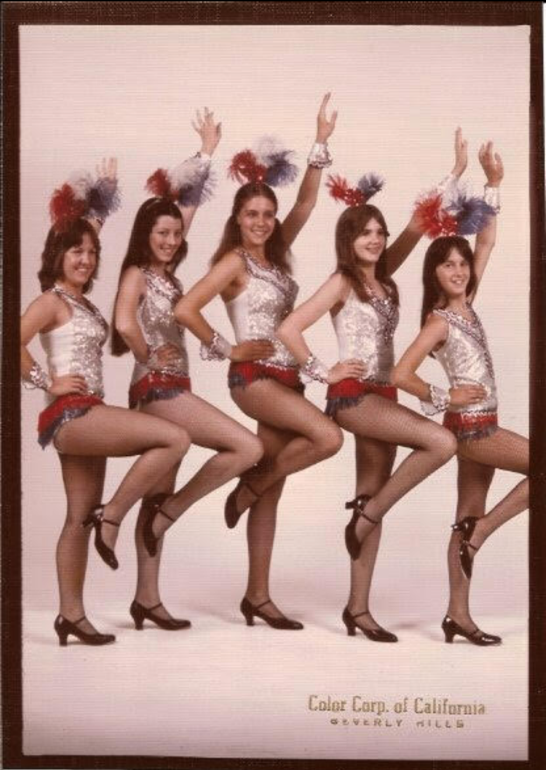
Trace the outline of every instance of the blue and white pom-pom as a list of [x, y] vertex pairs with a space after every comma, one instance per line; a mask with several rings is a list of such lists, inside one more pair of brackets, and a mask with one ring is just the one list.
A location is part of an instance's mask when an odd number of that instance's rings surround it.
[[259, 164], [267, 168], [264, 180], [265, 183], [273, 187], [277, 187], [286, 186], [294, 182], [297, 177], [299, 170], [297, 166], [289, 159], [294, 155], [293, 151], [285, 149], [277, 138], [272, 136], [264, 136], [257, 140], [254, 149], [254, 154]]
[[357, 188], [362, 192], [365, 199], [367, 201], [377, 193], [381, 191], [385, 184], [385, 179], [378, 174], [373, 172], [370, 172], [363, 175], [357, 184]]

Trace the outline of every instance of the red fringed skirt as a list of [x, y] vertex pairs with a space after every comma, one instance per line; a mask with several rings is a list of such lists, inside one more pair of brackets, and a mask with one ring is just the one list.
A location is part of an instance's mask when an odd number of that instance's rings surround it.
[[334, 416], [337, 410], [357, 405], [367, 394], [374, 393], [390, 400], [397, 401], [397, 389], [391, 385], [372, 382], [361, 381], [353, 378], [347, 378], [335, 384], [329, 385], [326, 396], [327, 402], [325, 413], [329, 416]]
[[263, 364], [251, 362], [237, 362], [230, 365], [228, 375], [228, 385], [230, 389], [237, 387], [245, 387], [255, 381], [262, 379], [273, 379], [288, 387], [301, 393], [304, 393], [304, 387], [299, 378], [299, 368], [286, 368], [270, 366]]
[[44, 410], [40, 413], [38, 423], [38, 442], [44, 448], [54, 439], [58, 431], [63, 424], [71, 420], [84, 415], [93, 407], [104, 403], [101, 399], [96, 396], [73, 394], [67, 394], [57, 398]]
[[444, 416], [443, 425], [455, 435], [458, 441], [470, 441], [484, 438], [491, 435], [497, 430], [498, 424], [497, 411], [484, 411], [471, 413], [446, 412]]
[[129, 392], [129, 407], [134, 408], [139, 404], [145, 404], [154, 401], [171, 399], [184, 392], [191, 392], [191, 381], [189, 377], [159, 372], [150, 372], [131, 386]]

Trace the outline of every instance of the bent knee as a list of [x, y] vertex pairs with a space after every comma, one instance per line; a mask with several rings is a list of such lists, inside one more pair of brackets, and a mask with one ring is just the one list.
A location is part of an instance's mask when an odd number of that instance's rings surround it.
[[343, 445], [343, 435], [341, 430], [336, 424], [332, 423], [328, 430], [322, 432], [319, 441], [319, 450], [323, 459], [333, 456], [340, 450]]
[[239, 451], [243, 465], [243, 471], [251, 467], [258, 463], [262, 458], [264, 454], [264, 447], [262, 442], [259, 437], [252, 434], [245, 442], [244, 446]]
[[434, 437], [432, 444], [432, 448], [442, 462], [447, 462], [456, 454], [458, 445], [456, 437], [448, 430], [441, 427]]
[[183, 457], [187, 452], [191, 444], [191, 439], [187, 431], [181, 427], [174, 424], [171, 424], [168, 439], [168, 445], [179, 458]]

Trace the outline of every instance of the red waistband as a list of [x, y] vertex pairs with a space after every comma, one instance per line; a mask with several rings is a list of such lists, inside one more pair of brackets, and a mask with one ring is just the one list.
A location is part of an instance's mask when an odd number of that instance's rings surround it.
[[361, 381], [356, 379], [348, 378], [334, 384], [329, 385], [326, 396], [329, 400], [337, 398], [350, 398], [357, 397], [366, 393], [375, 393], [392, 400], [397, 400], [397, 389], [393, 386], [388, 384], [376, 383], [369, 381]]
[[163, 400], [175, 397], [185, 391], [191, 391], [191, 381], [189, 377], [184, 376], [158, 372], [150, 372], [131, 386], [129, 392], [129, 404], [130, 408], [134, 408], [139, 402], [148, 403], [155, 400]]
[[299, 378], [299, 368], [286, 368], [271, 366], [264, 364], [252, 362], [232, 362], [229, 368], [228, 377], [228, 384], [230, 388], [241, 386], [244, 387], [259, 379], [273, 379], [290, 388], [303, 392], [304, 387]]

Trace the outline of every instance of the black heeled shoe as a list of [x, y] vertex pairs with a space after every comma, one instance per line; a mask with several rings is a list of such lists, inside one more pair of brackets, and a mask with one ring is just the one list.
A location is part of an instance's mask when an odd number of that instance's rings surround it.
[[470, 580], [472, 576], [473, 560], [468, 549], [472, 549], [476, 552], [480, 549], [469, 542], [474, 532], [478, 519], [479, 518], [470, 516], [451, 526], [454, 532], [461, 532], [462, 536], [462, 541], [459, 548], [459, 558], [462, 570], [466, 578]]
[[256, 607], [244, 596], [239, 609], [244, 616], [248, 626], [254, 626], [254, 617], [260, 618], [273, 628], [283, 630], [300, 630], [304, 628], [303, 624], [286, 617], [276, 617], [270, 616], [260, 611], [263, 606], [273, 602], [269, 599]]
[[353, 509], [354, 511], [352, 518], [345, 528], [345, 542], [347, 550], [352, 560], [356, 560], [359, 558], [362, 542], [357, 537], [356, 532], [356, 528], [359, 517], [362, 517], [376, 526], [380, 521], [373, 520], [364, 513], [365, 507], [369, 500], [371, 499], [369, 495], [361, 494], [351, 501], [345, 503], [345, 509]]
[[161, 537], [156, 537], [153, 531], [153, 523], [157, 515], [161, 515], [173, 522], [177, 520], [172, 518], [162, 510], [161, 506], [170, 496], [170, 494], [161, 493], [143, 501], [143, 507], [147, 512], [147, 516], [143, 524], [142, 531], [143, 542], [148, 553], [152, 557], [157, 556], [157, 545]]
[[104, 506], [101, 505], [91, 511], [82, 523], [83, 529], [93, 525], [95, 532], [95, 539], [94, 543], [97, 551], [102, 559], [110, 568], [114, 570], [118, 569], [119, 565], [118, 561], [114, 552], [111, 548], [104, 543], [101, 532], [102, 524], [107, 524], [119, 528], [119, 523], [109, 520], [104, 518]]
[[239, 493], [245, 485], [256, 497], [256, 501], [261, 496], [253, 489], [249, 483], [241, 478], [233, 491], [227, 497], [224, 509], [224, 516], [227, 527], [230, 529], [234, 528], [243, 514], [248, 508], [240, 512], [237, 509], [237, 498]]
[[350, 612], [346, 606], [342, 615], [342, 620], [346, 627], [349, 636], [355, 636], [357, 628], [369, 639], [376, 642], [398, 642], [397, 636], [381, 627], [368, 629], [356, 623], [356, 618], [361, 616], [370, 614], [369, 610], [353, 615]]
[[160, 628], [166, 630], [179, 630], [192, 627], [190, 620], [172, 618], [168, 619], [155, 615], [153, 611], [164, 605], [161, 602], [155, 606], [147, 608], [135, 600], [131, 604], [129, 611], [134, 621], [136, 630], [143, 630], [143, 621], [147, 619], [153, 622]]
[[444, 633], [446, 643], [452, 643], [455, 635], [459, 635], [465, 638], [473, 644], [480, 646], [486, 646], [497, 645], [503, 642], [500, 636], [485, 633], [476, 627], [473, 631], [469, 632], [464, 629], [450, 617], [446, 615], [442, 623], [441, 627]]
[[103, 645], [115, 642], [116, 638], [113, 634], [103, 634], [98, 632], [92, 633], [84, 632], [76, 626], [83, 621], [86, 620], [86, 616], [81, 617], [80, 619], [74, 622], [69, 621], [59, 614], [54, 623], [54, 629], [58, 636], [60, 646], [67, 646], [67, 637], [71, 634], [76, 637], [85, 644], [95, 646]]

